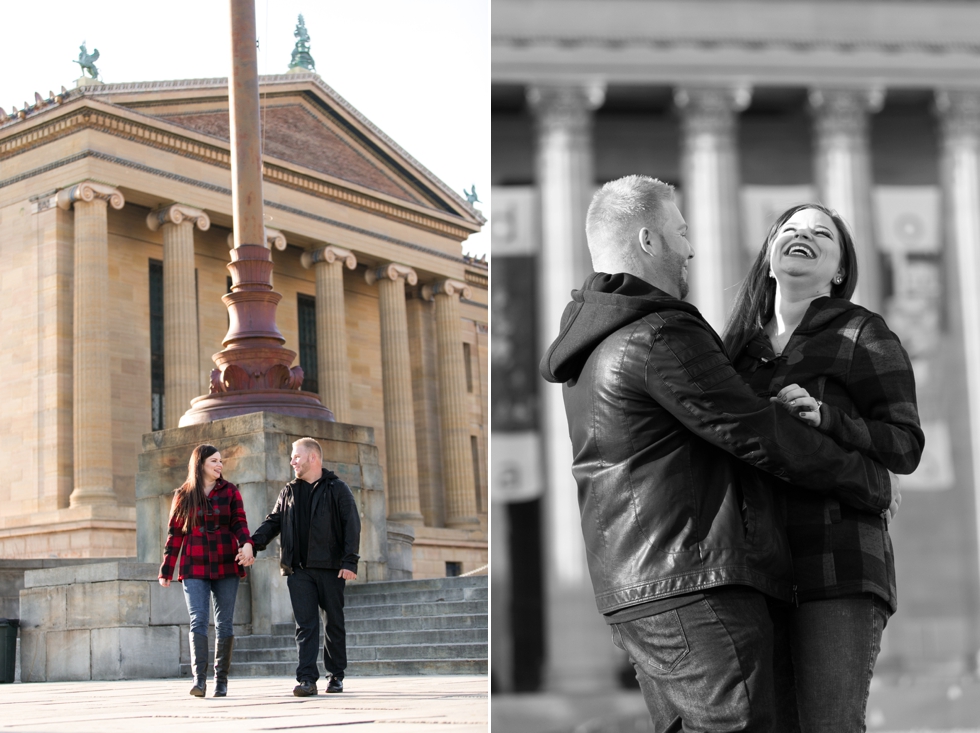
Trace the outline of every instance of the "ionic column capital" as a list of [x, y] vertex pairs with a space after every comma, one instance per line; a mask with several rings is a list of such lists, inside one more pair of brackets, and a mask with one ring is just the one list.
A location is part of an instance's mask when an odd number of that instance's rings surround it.
[[526, 98], [542, 131], [565, 130], [585, 132], [589, 126], [591, 113], [602, 105], [605, 99], [605, 84], [597, 82], [590, 83], [533, 85], [527, 89]]
[[353, 270], [357, 267], [357, 261], [356, 257], [350, 250], [334, 245], [328, 245], [316, 250], [303, 252], [301, 256], [301, 264], [306, 269], [311, 268], [314, 264], [321, 263], [332, 263], [340, 260], [348, 269]]
[[971, 140], [976, 141], [980, 135], [980, 90], [940, 90], [936, 92], [934, 110], [939, 118], [944, 139], [948, 141], [957, 140]]
[[457, 295], [462, 298], [469, 299], [472, 295], [472, 290], [466, 283], [450, 279], [446, 279], [423, 285], [420, 289], [420, 293], [423, 299], [432, 301], [435, 296], [440, 294], [450, 296]]
[[867, 116], [880, 111], [884, 103], [885, 93], [884, 88], [875, 87], [868, 89], [849, 89], [817, 88], [811, 89], [808, 97], [811, 112], [815, 120], [815, 127], [818, 135], [838, 134], [859, 135], [865, 134], [867, 127]]
[[152, 211], [147, 215], [146, 224], [151, 231], [157, 231], [165, 223], [178, 224], [188, 220], [202, 231], [207, 231], [210, 226], [210, 219], [204, 211], [184, 204], [175, 203]]
[[75, 202], [79, 201], [88, 202], [98, 199], [106, 200], [114, 208], [118, 210], [124, 207], [125, 201], [123, 194], [113, 186], [88, 180], [74, 185], [59, 191], [57, 195], [58, 206], [64, 210], [70, 210]]
[[400, 278], [404, 278], [408, 285], [415, 285], [418, 281], [417, 273], [411, 267], [396, 263], [388, 263], [376, 268], [368, 269], [365, 275], [365, 279], [368, 284], [373, 284], [377, 281], [385, 279], [396, 281]]
[[[264, 227], [265, 241], [265, 246], [270, 249], [273, 247], [280, 251], [284, 251], [287, 247], [287, 241], [285, 236], [280, 230]], [[226, 238], [227, 244], [230, 250], [234, 248], [234, 232], [230, 231]]]
[[751, 91], [747, 86], [738, 87], [678, 87], [674, 93], [674, 103], [681, 114], [686, 132], [691, 133], [705, 132], [719, 134], [729, 134], [734, 128], [736, 114], [746, 108], [751, 100]]

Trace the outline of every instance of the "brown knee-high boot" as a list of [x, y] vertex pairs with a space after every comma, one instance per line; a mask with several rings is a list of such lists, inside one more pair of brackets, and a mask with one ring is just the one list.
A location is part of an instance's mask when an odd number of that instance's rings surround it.
[[208, 638], [190, 631], [189, 637], [190, 645], [190, 662], [192, 674], [194, 678], [194, 684], [190, 691], [192, 696], [203, 697], [206, 693], [206, 671], [208, 659]]
[[224, 697], [227, 693], [227, 684], [234, 643], [234, 636], [218, 638], [216, 642], [214, 670], [214, 680], [215, 684], [214, 697]]

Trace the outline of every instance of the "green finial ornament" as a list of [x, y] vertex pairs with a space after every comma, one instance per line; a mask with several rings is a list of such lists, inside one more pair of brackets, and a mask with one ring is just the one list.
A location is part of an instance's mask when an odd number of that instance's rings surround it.
[[315, 63], [313, 57], [309, 54], [310, 46], [310, 37], [307, 31], [302, 13], [300, 13], [294, 34], [297, 39], [289, 66], [290, 70], [300, 67], [311, 71], [315, 71]]

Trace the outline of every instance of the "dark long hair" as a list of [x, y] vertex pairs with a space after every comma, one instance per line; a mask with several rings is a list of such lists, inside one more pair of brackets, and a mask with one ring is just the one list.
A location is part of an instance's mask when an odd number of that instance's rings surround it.
[[175, 517], [182, 521], [184, 534], [190, 533], [199, 522], [198, 517], [199, 513], [206, 504], [207, 498], [204, 492], [204, 483], [203, 466], [206, 460], [219, 451], [213, 445], [203, 444], [196, 447], [192, 453], [188, 463], [187, 477], [184, 483], [175, 490], [170, 516], [170, 522]]
[[831, 296], [837, 298], [850, 299], [857, 285], [858, 275], [857, 258], [852, 237], [846, 224], [838, 213], [816, 203], [803, 203], [791, 207], [779, 216], [770, 229], [756, 259], [742, 283], [733, 303], [731, 314], [725, 328], [723, 340], [730, 358], [735, 359], [756, 331], [762, 329], [773, 316], [777, 282], [768, 276], [770, 245], [783, 225], [796, 213], [805, 209], [814, 209], [829, 216], [837, 228], [841, 245], [841, 266], [843, 270], [843, 280], [841, 284], [832, 283]]

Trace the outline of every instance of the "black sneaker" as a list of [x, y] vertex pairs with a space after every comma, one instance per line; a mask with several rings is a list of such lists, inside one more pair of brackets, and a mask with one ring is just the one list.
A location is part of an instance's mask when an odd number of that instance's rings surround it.
[[315, 696], [319, 693], [315, 682], [309, 681], [303, 681], [293, 689], [294, 696], [300, 697]]
[[326, 692], [329, 693], [339, 693], [343, 692], [343, 678], [335, 676], [331, 676]]

